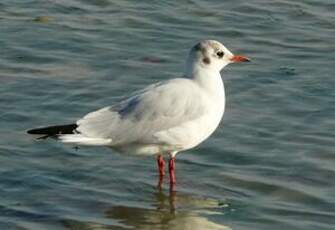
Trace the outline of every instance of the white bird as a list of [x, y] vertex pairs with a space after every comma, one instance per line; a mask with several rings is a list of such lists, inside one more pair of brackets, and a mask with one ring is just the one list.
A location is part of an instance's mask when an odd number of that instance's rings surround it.
[[163, 155], [169, 155], [170, 188], [173, 189], [176, 182], [175, 173], [175, 157], [178, 152], [190, 149], [198, 145], [212, 134], [219, 125], [225, 110], [225, 91], [220, 72], [224, 67], [231, 63], [250, 61], [244, 56], [233, 55], [220, 41], [206, 40], [195, 45], [191, 50], [187, 59], [185, 72], [183, 78], [177, 78], [151, 85], [128, 99], [115, 104], [90, 113], [80, 119], [74, 124], [41, 128], [29, 130], [28, 133], [56, 137], [63, 142], [84, 145], [96, 145], [109, 146], [120, 152], [157, 155], [157, 160], [159, 171], [159, 181], [158, 185], [161, 189], [164, 173], [164, 163]]

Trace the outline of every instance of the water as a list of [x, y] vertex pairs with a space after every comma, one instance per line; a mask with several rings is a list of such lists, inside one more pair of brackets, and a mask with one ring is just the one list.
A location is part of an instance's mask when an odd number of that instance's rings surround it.
[[[266, 1], [262, 0], [246, 1], [156, 1], [152, 2], [138, 1], [94, 0], [22, 1], [3, 0], [0, 4], [0, 128], [0, 229], [235, 229], [335, 229], [335, 185], [334, 122], [335, 108], [334, 99], [335, 21], [333, 0]], [[252, 63], [228, 66], [223, 73], [227, 95], [227, 107], [223, 122], [213, 136], [198, 148], [179, 154], [177, 158], [177, 192], [170, 194], [166, 183], [162, 192], [156, 190], [156, 166], [154, 158], [128, 155], [124, 156], [102, 147], [83, 147], [78, 150], [53, 140], [37, 141], [25, 134], [25, 130], [42, 125], [69, 123], [89, 112], [117, 101], [121, 95], [128, 94], [151, 83], [181, 75], [188, 50], [197, 41], [208, 38], [220, 40], [235, 53], [248, 55]]]

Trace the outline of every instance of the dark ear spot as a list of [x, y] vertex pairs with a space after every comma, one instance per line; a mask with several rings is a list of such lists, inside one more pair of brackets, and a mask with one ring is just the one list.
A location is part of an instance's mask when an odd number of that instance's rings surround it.
[[201, 45], [202, 44], [198, 43], [194, 46], [194, 49], [198, 51], [201, 50]]
[[206, 64], [208, 64], [206, 65], [210, 64], [211, 60], [210, 62], [210, 58], [206, 57], [204, 57], [202, 61]]

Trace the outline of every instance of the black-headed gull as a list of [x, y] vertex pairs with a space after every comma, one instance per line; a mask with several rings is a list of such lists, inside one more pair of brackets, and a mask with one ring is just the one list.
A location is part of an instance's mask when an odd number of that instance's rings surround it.
[[191, 50], [187, 59], [184, 78], [177, 78], [151, 85], [142, 91], [126, 100], [90, 113], [80, 119], [74, 124], [48, 127], [29, 130], [28, 133], [56, 137], [63, 142], [84, 145], [98, 145], [109, 146], [120, 152], [157, 155], [157, 160], [159, 172], [159, 185], [161, 189], [164, 173], [165, 162], [162, 155], [169, 155], [170, 188], [174, 189], [176, 181], [175, 174], [175, 157], [178, 152], [193, 148], [209, 137], [218, 126], [225, 110], [225, 91], [220, 72], [227, 64], [250, 61], [246, 57], [234, 55], [224, 46], [216, 40], [205, 40], [195, 45]]

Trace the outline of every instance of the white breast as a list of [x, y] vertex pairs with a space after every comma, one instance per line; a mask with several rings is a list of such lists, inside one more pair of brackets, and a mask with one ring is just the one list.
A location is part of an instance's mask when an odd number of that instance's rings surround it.
[[171, 146], [175, 146], [179, 151], [189, 149], [194, 147], [198, 145], [205, 140], [215, 131], [219, 124], [221, 120], [224, 113], [225, 103], [225, 96], [223, 84], [219, 91], [213, 93], [213, 91], [208, 93], [207, 89], [202, 89], [203, 98], [202, 104], [204, 105], [206, 113], [202, 116], [197, 119], [184, 123], [179, 126], [157, 133], [155, 136], [162, 141], [169, 144]]

